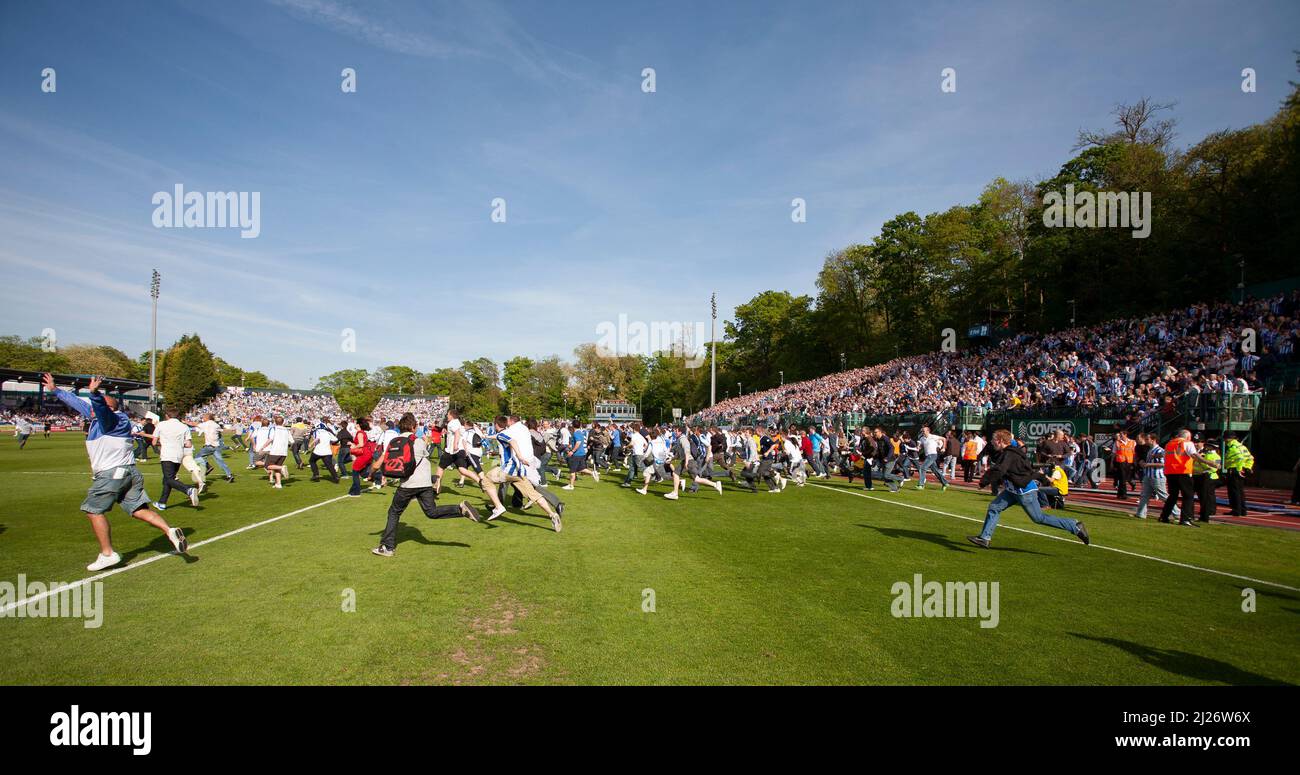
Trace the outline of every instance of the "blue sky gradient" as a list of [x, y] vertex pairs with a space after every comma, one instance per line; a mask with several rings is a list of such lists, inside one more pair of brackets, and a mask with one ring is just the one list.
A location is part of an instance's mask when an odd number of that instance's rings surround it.
[[[1145, 96], [1176, 102], [1180, 144], [1271, 117], [1294, 79], [1300, 3], [813, 3], [348, 2], [344, 0], [235, 0], [221, 3], [44, 2], [0, 4], [0, 259], [7, 285], [0, 332], [31, 336], [53, 326], [61, 343], [110, 343], [133, 356], [149, 348], [149, 269], [163, 272], [159, 343], [194, 330], [226, 360], [305, 388], [330, 371], [401, 363], [428, 370], [478, 357], [567, 355], [605, 320], [706, 320], [713, 289], [724, 312], [765, 288], [809, 294], [827, 252], [873, 238], [882, 222], [906, 209], [925, 213], [972, 201], [991, 179], [1050, 176], [1067, 159], [1079, 128], [1106, 128], [1113, 104]], [[261, 237], [245, 241], [236, 230], [153, 228], [151, 196], [179, 183], [193, 191], [261, 191]], [[957, 68], [957, 93], [940, 93], [940, 70]], [[1258, 93], [1240, 91], [1242, 67], [1258, 70]], [[358, 93], [340, 91], [342, 68], [357, 69]], [[790, 200], [807, 199], [807, 223], [791, 223]], [[490, 222], [492, 198], [506, 198], [508, 222]], [[43, 67], [57, 69], [57, 93], [41, 93]], [[641, 92], [643, 67], [657, 69], [657, 92]], [[356, 353], [340, 349], [342, 328], [357, 330]]]

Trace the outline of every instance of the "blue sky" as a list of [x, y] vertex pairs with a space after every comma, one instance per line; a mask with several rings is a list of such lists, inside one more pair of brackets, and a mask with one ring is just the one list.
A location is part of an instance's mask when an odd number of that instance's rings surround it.
[[[479, 357], [568, 355], [606, 320], [707, 321], [709, 293], [716, 289], [723, 313], [765, 288], [810, 294], [824, 255], [849, 243], [870, 241], [885, 220], [906, 209], [926, 213], [973, 200], [991, 179], [1049, 176], [1067, 158], [1078, 129], [1106, 127], [1114, 103], [1144, 96], [1177, 103], [1180, 143], [1268, 118], [1294, 81], [1300, 3], [805, 3], [353, 2], [346, 0], [233, 0], [226, 2], [53, 2], [0, 4], [0, 261], [6, 282], [0, 332], [31, 336], [54, 327], [61, 343], [106, 342], [134, 355], [149, 349], [148, 278], [154, 266], [163, 273], [159, 342], [196, 330], [221, 357], [303, 388], [333, 370], [400, 363], [427, 370]], [[179, 184], [192, 191], [261, 191], [261, 236], [249, 240], [230, 229], [155, 229], [151, 196]], [[1257, 69], [1258, 93], [1240, 91], [1241, 68]], [[957, 93], [940, 92], [940, 70], [957, 69]], [[340, 91], [342, 68], [357, 69], [357, 93]], [[507, 223], [490, 222], [492, 198], [507, 200]], [[807, 200], [807, 223], [790, 221], [793, 197]], [[656, 68], [657, 92], [641, 92], [643, 67]], [[57, 71], [57, 93], [40, 91], [44, 67]], [[341, 350], [341, 329], [357, 331], [356, 353]]]

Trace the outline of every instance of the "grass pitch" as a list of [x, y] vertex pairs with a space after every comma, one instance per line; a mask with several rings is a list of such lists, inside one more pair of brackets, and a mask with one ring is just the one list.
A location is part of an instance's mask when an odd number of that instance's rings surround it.
[[[276, 492], [235, 453], [227, 458], [239, 479], [231, 486], [215, 477], [197, 510], [174, 494], [166, 518], [186, 530], [192, 545], [290, 512], [305, 511], [193, 548], [191, 557], [167, 556], [103, 579], [104, 623], [94, 630], [71, 618], [0, 618], [0, 684], [448, 684], [503, 683], [1265, 684], [1300, 683], [1300, 532], [1216, 525], [1193, 529], [1137, 521], [1116, 512], [1070, 507], [1068, 514], [1087, 520], [1095, 547], [1030, 522], [1017, 507], [1006, 512], [991, 551], [968, 545], [990, 495], [956, 491], [876, 491], [867, 499], [841, 481], [774, 494], [706, 491], [665, 502], [662, 484], [643, 497], [608, 480], [580, 479], [576, 492], [556, 491], [567, 503], [564, 533], [555, 534], [540, 511], [512, 512], [488, 526], [461, 519], [428, 521], [414, 504], [406, 512], [395, 559], [373, 557], [392, 492], [339, 499], [347, 486], [308, 482], [305, 471]], [[34, 437], [21, 453], [7, 433], [0, 442], [0, 582], [77, 582], [97, 552], [88, 524], [77, 508], [90, 481], [81, 436]], [[912, 582], [916, 573], [931, 582], [999, 582], [999, 625], [982, 629], [977, 618], [896, 618], [891, 612], [895, 582]], [[115, 548], [133, 564], [170, 550], [161, 534], [118, 511], [112, 517]], [[142, 466], [150, 496], [159, 496], [160, 474], [156, 459]], [[1255, 590], [1255, 612], [1243, 611], [1244, 588]], [[462, 495], [482, 507], [482, 494], [467, 488]], [[458, 499], [454, 481], [439, 502]]]

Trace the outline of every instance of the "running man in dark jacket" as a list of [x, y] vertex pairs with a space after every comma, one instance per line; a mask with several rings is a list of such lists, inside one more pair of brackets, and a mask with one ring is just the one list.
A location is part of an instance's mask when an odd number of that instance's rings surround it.
[[1040, 480], [1047, 480], [1033, 469], [1025, 455], [1023, 446], [1016, 444], [1009, 431], [1003, 429], [995, 432], [989, 446], [994, 450], [989, 454], [990, 466], [980, 480], [979, 487], [992, 485], [995, 491], [1002, 485], [1002, 489], [989, 505], [981, 535], [967, 537], [970, 542], [983, 548], [988, 548], [1002, 511], [1012, 504], [1019, 504], [1034, 522], [1063, 530], [1076, 536], [1085, 544], [1090, 544], [1090, 537], [1082, 521], [1044, 514], [1041, 509], [1037, 491]]

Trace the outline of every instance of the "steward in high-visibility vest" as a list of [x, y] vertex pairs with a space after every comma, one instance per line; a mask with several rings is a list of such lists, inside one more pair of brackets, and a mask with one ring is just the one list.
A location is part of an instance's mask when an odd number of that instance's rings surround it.
[[1213, 447], [1208, 446], [1201, 452], [1204, 462], [1197, 460], [1193, 461], [1192, 472], [1193, 476], [1207, 475], [1212, 480], [1218, 480], [1218, 470], [1221, 459], [1218, 453]]
[[1122, 500], [1127, 498], [1129, 483], [1133, 478], [1133, 473], [1135, 458], [1136, 442], [1121, 431], [1117, 436], [1114, 443], [1113, 461], [1115, 470], [1114, 475], [1116, 486], [1117, 497]]
[[1253, 469], [1254, 459], [1249, 449], [1236, 437], [1235, 433], [1230, 432], [1225, 436], [1224, 459], [1224, 478], [1228, 496], [1230, 513], [1235, 516], [1245, 516], [1247, 512], [1244, 490], [1245, 473]]
[[1160, 521], [1167, 524], [1175, 506], [1180, 506], [1180, 524], [1192, 525], [1195, 494], [1193, 482], [1193, 465], [1198, 460], [1205, 461], [1204, 457], [1198, 452], [1192, 440], [1190, 430], [1184, 429], [1175, 434], [1164, 447], [1165, 453], [1164, 469], [1169, 495], [1162, 507]]
[[1179, 436], [1175, 436], [1164, 447], [1166, 453], [1165, 457], [1164, 470], [1167, 477], [1174, 475], [1190, 476], [1193, 471], [1193, 458], [1186, 450], [1187, 440]]
[[1229, 471], [1253, 470], [1254, 460], [1253, 455], [1246, 446], [1237, 439], [1230, 436], [1226, 441], [1224, 465], [1224, 469]]
[[1200, 505], [1200, 514], [1199, 518], [1201, 522], [1209, 522], [1211, 517], [1216, 516], [1217, 506], [1217, 497], [1215, 493], [1218, 476], [1217, 470], [1220, 464], [1220, 457], [1212, 442], [1203, 445], [1200, 450], [1200, 456], [1193, 460], [1192, 471], [1193, 486]]

